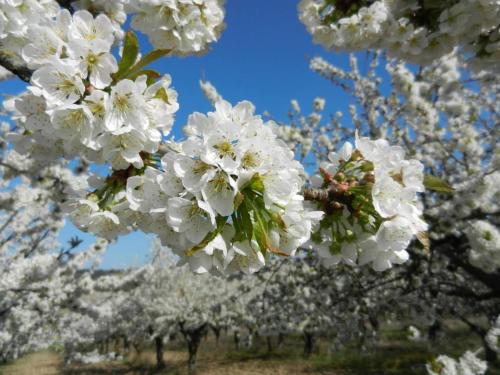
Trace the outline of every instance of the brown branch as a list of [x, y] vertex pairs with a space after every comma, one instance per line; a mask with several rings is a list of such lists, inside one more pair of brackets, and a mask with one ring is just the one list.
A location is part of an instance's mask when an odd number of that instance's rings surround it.
[[461, 245], [467, 244], [467, 240], [464, 236], [458, 237], [452, 236], [448, 236], [439, 240], [435, 240], [431, 242], [431, 248], [439, 254], [443, 254], [447, 257], [459, 267], [461, 268], [477, 280], [489, 288], [496, 294], [500, 294], [500, 272], [488, 273], [464, 260], [464, 254], [459, 254], [455, 250], [460, 249]]
[[329, 197], [329, 190], [327, 189], [319, 189], [308, 188], [304, 189], [303, 194], [305, 200], [314, 201], [324, 201], [322, 202], [328, 201]]
[[56, 0], [58, 4], [59, 4], [61, 8], [65, 8], [66, 9], [72, 14], [74, 13], [74, 9], [72, 5], [71, 4], [73, 0]]
[[26, 82], [29, 82], [32, 75], [33, 71], [24, 66], [18, 66], [14, 64], [4, 55], [3, 56], [0, 52], [0, 65], [2, 66], [9, 71], [14, 74], [22, 80]]

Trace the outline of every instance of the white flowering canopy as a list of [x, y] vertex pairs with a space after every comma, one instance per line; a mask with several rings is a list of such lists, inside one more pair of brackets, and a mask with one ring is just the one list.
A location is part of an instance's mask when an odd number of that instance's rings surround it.
[[[298, 15], [315, 40], [328, 49], [346, 51], [383, 49], [389, 57], [424, 65], [417, 71], [398, 60], [386, 60], [385, 70], [391, 82], [390, 94], [381, 94], [378, 52], [363, 76], [351, 55], [351, 72], [340, 69], [318, 57], [311, 60], [310, 67], [356, 99], [350, 107], [351, 125], [342, 124], [342, 112], [335, 113], [327, 124], [321, 121], [326, 100], [315, 98], [311, 115], [302, 117], [299, 102], [292, 100], [289, 126], [282, 126], [257, 114], [251, 102], [228, 103], [208, 81], [199, 84], [214, 108], [212, 112], [190, 114], [180, 140], [168, 139], [179, 106], [174, 77], [154, 71], [147, 66], [161, 57], [205, 54], [224, 30], [225, 8], [222, 0], [0, 0], [0, 66], [0, 79], [18, 77], [27, 82], [26, 92], [5, 100], [2, 114], [10, 116], [13, 123], [1, 125], [0, 267], [0, 358], [10, 358], [58, 339], [64, 343], [69, 360], [92, 361], [107, 359], [94, 353], [79, 355], [75, 347], [122, 334], [133, 340], [163, 340], [177, 330], [192, 339], [208, 326], [242, 328], [268, 336], [292, 332], [311, 337], [323, 330], [342, 327], [338, 340], [348, 335], [351, 322], [377, 324], [375, 317], [392, 304], [421, 309], [423, 319], [454, 311], [452, 292], [465, 290], [489, 320], [498, 316], [498, 270], [500, 265], [498, 124], [499, 120], [500, 3], [495, 0], [420, 1], [416, 0], [301, 0]], [[97, 260], [109, 240], [135, 230], [153, 234], [179, 258], [177, 269], [158, 252], [149, 264], [127, 274], [96, 276]], [[426, 367], [429, 374], [485, 374], [486, 364], [473, 352], [466, 352], [459, 360], [442, 355]], [[71, 253], [78, 241], [58, 251], [57, 235], [64, 222], [64, 212], [78, 228], [105, 239], [78, 254]], [[498, 351], [499, 318], [485, 336], [491, 351]], [[135, 32], [145, 33], [154, 50], [142, 50]], [[318, 170], [309, 175], [304, 162], [311, 154]], [[101, 165], [108, 175], [88, 174], [88, 165]], [[58, 333], [48, 330], [45, 323], [57, 320]], [[420, 279], [409, 271], [427, 269]], [[241, 271], [237, 278], [214, 277]], [[481, 86], [481, 92], [467, 85], [468, 80]], [[399, 271], [397, 265], [408, 262], [411, 267]], [[436, 193], [423, 195], [426, 188]]]
[[477, 70], [486, 69], [498, 71], [500, 67], [500, 3], [495, 0], [453, 0], [431, 1], [407, 0], [302, 0], [299, 5], [299, 17], [313, 37], [315, 42], [329, 49], [353, 51], [368, 49], [385, 49], [389, 55], [420, 64], [429, 64], [434, 60], [450, 53], [456, 47], [461, 49], [470, 67]]
[[[171, 77], [148, 69], [146, 65], [163, 56], [204, 53], [210, 44], [218, 39], [224, 27], [224, 9], [220, 0], [134, 0], [119, 2], [79, 1], [62, 10], [55, 1], [33, 1], [28, 4], [8, 1], [1, 2], [0, 13], [4, 19], [1, 37], [4, 65], [29, 82], [28, 89], [7, 109], [16, 122], [16, 131], [8, 136], [16, 151], [48, 165], [60, 157], [111, 166], [108, 177], [92, 176], [68, 197], [63, 207], [78, 228], [109, 239], [137, 229], [156, 234], [198, 273], [255, 272], [264, 266], [271, 255], [293, 256], [299, 248], [318, 246], [319, 252], [329, 263], [337, 263], [342, 257], [348, 264], [370, 264], [379, 271], [408, 260], [406, 248], [415, 235], [426, 230], [417, 194], [423, 191], [423, 167], [418, 161], [405, 159], [404, 151], [381, 140], [357, 139], [355, 150], [347, 143], [339, 155], [331, 154], [332, 164], [321, 168], [323, 181], [304, 190], [310, 183], [302, 165], [294, 159], [294, 154], [282, 140], [275, 124], [261, 120], [250, 102], [242, 102], [233, 106], [221, 98], [213, 87], [205, 86], [205, 91], [211, 91], [216, 111], [207, 114], [193, 113], [184, 129], [185, 139], [180, 142], [165, 142], [179, 106]], [[121, 29], [130, 14], [131, 27], [146, 34], [155, 49], [143, 55], [134, 32]], [[117, 61], [115, 51], [119, 46], [121, 58]], [[324, 107], [324, 101], [318, 100], [317, 107]], [[383, 155], [388, 152], [393, 156], [387, 160]]]

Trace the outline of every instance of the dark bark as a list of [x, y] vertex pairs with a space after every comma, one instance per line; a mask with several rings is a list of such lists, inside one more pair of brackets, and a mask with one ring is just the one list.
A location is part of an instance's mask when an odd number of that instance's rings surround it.
[[133, 343], [132, 346], [134, 347], [134, 351], [135, 350], [137, 355], [139, 356], [142, 352], [142, 350], [139, 344], [137, 343]]
[[498, 354], [490, 348], [486, 340], [487, 331], [488, 330], [470, 321], [466, 318], [462, 316], [461, 319], [471, 330], [481, 338], [483, 345], [485, 355], [485, 359], [490, 363], [498, 363]]
[[216, 345], [218, 346], [220, 338], [220, 336], [221, 328], [213, 326], [211, 326], [211, 328], [214, 334], [216, 341]]
[[120, 355], [121, 351], [120, 345], [121, 343], [121, 341], [119, 337], [116, 337], [114, 340], [114, 346], [115, 356], [116, 356]]
[[128, 353], [130, 350], [130, 343], [127, 336], [125, 335], [122, 336], [123, 342], [123, 347], [124, 353]]
[[98, 349], [98, 352], [101, 354], [105, 354], [105, 350], [104, 341], [102, 340], [100, 340], [97, 345]]
[[441, 324], [439, 320], [437, 320], [433, 322], [433, 324], [429, 327], [428, 332], [428, 337], [431, 342], [435, 342], [437, 339], [438, 334], [442, 327], [441, 328]]
[[74, 0], [57, 0], [57, 1], [60, 6], [61, 7], [67, 9], [70, 13], [74, 13], [74, 9], [71, 3]]
[[273, 351], [272, 340], [271, 336], [267, 336], [266, 338], [267, 348], [268, 352], [271, 353]]
[[236, 331], [235, 329], [234, 334], [234, 339], [235, 349], [238, 350], [240, 349], [240, 336], [239, 331]]
[[179, 323], [180, 329], [187, 343], [189, 356], [188, 361], [188, 370], [193, 373], [196, 369], [196, 365], [197, 353], [202, 337], [208, 332], [208, 325], [205, 323], [195, 328], [186, 328], [183, 322]]
[[281, 348], [283, 346], [285, 335], [283, 333], [279, 333], [278, 337], [277, 346], [279, 348]]
[[254, 338], [254, 334], [259, 339], [258, 332], [253, 332], [255, 331], [251, 328], [248, 328], [248, 333], [246, 346], [249, 348], [253, 346]]
[[498, 363], [498, 355], [495, 351], [491, 349], [486, 341], [484, 335], [482, 339], [485, 355], [485, 359], [490, 363]]
[[0, 55], [0, 65], [1, 65], [6, 69], [17, 76], [17, 77], [26, 82], [29, 82], [33, 72], [31, 70], [24, 66], [19, 66], [15, 65], [5, 56], [1, 54]]
[[437, 253], [446, 255], [454, 264], [461, 268], [477, 280], [484, 284], [486, 286], [491, 289], [492, 293], [491, 298], [498, 298], [500, 295], [500, 272], [489, 273], [479, 268], [474, 266], [465, 260], [463, 254], [468, 247], [468, 242], [465, 236], [461, 235], [460, 237], [454, 236], [448, 236], [439, 240], [435, 240], [431, 242], [431, 248]]
[[157, 369], [161, 369], [165, 368], [164, 353], [164, 348], [163, 337], [159, 336], [155, 336], [154, 340], [155, 344], [156, 353]]
[[304, 358], [309, 358], [313, 350], [315, 341], [314, 335], [310, 332], [304, 331], [303, 335], [304, 339], [304, 349], [303, 354]]

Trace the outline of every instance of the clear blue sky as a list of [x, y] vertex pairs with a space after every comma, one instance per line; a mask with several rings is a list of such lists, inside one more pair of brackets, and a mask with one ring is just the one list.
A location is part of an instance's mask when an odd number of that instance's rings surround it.
[[[296, 9], [298, 1], [286, 0], [228, 0], [226, 4], [226, 28], [219, 42], [214, 44], [208, 54], [201, 57], [173, 58], [163, 58], [151, 66], [157, 70], [172, 76], [174, 86], [178, 92], [180, 108], [176, 118], [173, 134], [178, 138], [189, 114], [195, 111], [204, 112], [212, 109], [198, 87], [200, 78], [209, 79], [226, 99], [234, 103], [243, 100], [250, 100], [255, 104], [258, 114], [267, 111], [280, 120], [285, 120], [291, 99], [298, 99], [305, 114], [309, 112], [313, 98], [319, 96], [326, 98], [325, 115], [341, 109], [345, 114], [347, 106], [346, 98], [326, 80], [309, 70], [308, 65], [308, 58], [319, 55], [342, 68], [348, 65], [348, 54], [336, 54], [324, 51], [321, 47], [313, 44], [312, 39], [298, 19]], [[142, 264], [148, 252], [149, 238], [141, 233], [134, 233], [122, 238], [109, 249], [102, 264], [103, 269]], [[77, 235], [85, 240], [82, 247], [93, 242], [93, 236], [80, 232], [68, 222], [61, 234], [61, 241], [65, 242], [71, 237]], [[18, 80], [0, 84], [2, 93], [14, 94], [23, 90], [24, 86]], [[145, 43], [144, 37], [140, 43]]]

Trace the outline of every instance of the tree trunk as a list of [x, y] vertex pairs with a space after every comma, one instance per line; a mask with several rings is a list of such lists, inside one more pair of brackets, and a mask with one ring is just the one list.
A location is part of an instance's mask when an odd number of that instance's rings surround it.
[[157, 369], [161, 369], [165, 368], [164, 353], [164, 351], [163, 338], [159, 336], [155, 336], [154, 341], [155, 343], [156, 353]]
[[277, 346], [279, 348], [281, 348], [283, 346], [285, 335], [283, 333], [279, 333], [278, 337]]
[[211, 328], [215, 336], [216, 342], [216, 346], [218, 346], [219, 342], [221, 329], [219, 327], [211, 326]]
[[252, 328], [248, 328], [248, 333], [249, 331], [247, 338], [246, 346], [247, 348], [251, 348], [253, 346], [254, 330]]
[[235, 349], [238, 350], [240, 349], [240, 335], [238, 330], [235, 330], [234, 333], [234, 339]]
[[98, 352], [101, 354], [105, 354], [105, 345], [104, 340], [100, 340], [97, 346], [98, 346]]
[[267, 336], [266, 339], [267, 345], [267, 349], [269, 353], [271, 353], [273, 349], [272, 344], [272, 340], [271, 336]]
[[437, 339], [438, 334], [441, 329], [441, 323], [438, 321], [440, 320], [435, 320], [428, 330], [428, 337], [431, 342], [435, 342]]
[[134, 342], [133, 344], [132, 344], [136, 352], [137, 356], [140, 356], [142, 352], [141, 348], [139, 344]]
[[314, 336], [311, 332], [304, 331], [303, 335], [304, 339], [304, 349], [303, 354], [304, 358], [309, 358], [313, 350], [314, 344]]
[[208, 325], [205, 323], [198, 327], [193, 329], [189, 329], [185, 328], [183, 323], [179, 323], [182, 333], [187, 343], [189, 355], [188, 362], [188, 368], [189, 372], [194, 372], [196, 369], [196, 363], [197, 353], [201, 340], [208, 330]]
[[498, 359], [498, 356], [496, 352], [490, 348], [484, 337], [484, 335], [482, 338], [485, 355], [485, 359], [490, 363], [497, 363]]
[[123, 349], [125, 354], [129, 353], [130, 349], [130, 343], [127, 336], [125, 335], [122, 336], [123, 342]]
[[121, 353], [120, 342], [120, 338], [118, 337], [116, 337], [114, 341], [114, 345], [115, 357], [120, 355]]

